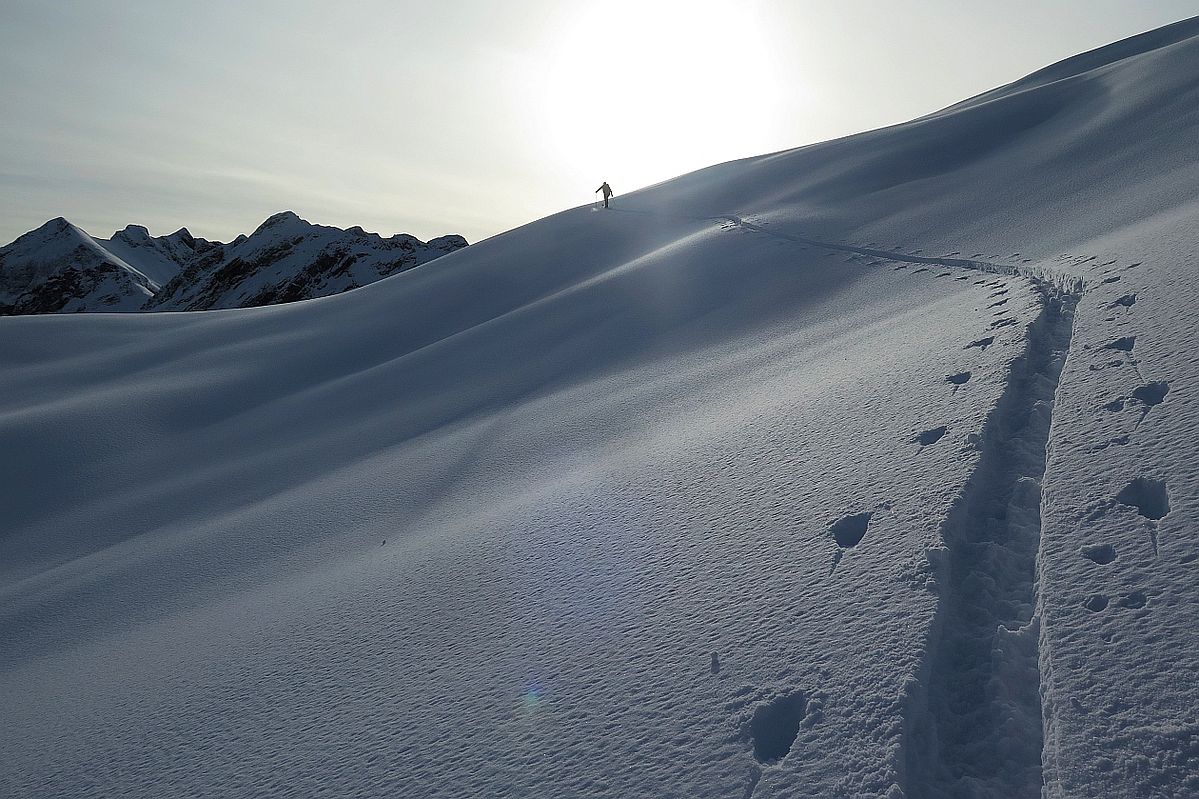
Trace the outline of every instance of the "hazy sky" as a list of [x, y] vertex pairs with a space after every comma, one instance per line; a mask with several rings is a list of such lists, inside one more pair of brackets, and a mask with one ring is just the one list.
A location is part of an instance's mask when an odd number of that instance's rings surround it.
[[306, 2], [302, 0], [86, 0], [4, 0], [0, 44], [0, 245], [60, 214], [100, 237], [135, 221], [162, 235], [186, 224], [194, 234], [224, 240], [253, 229], [272, 212], [290, 208], [314, 222], [427, 237], [455, 231], [473, 241], [582, 202], [606, 178], [617, 194], [720, 161], [803, 145], [919, 116], [1007, 82], [1066, 56], [1199, 13], [1199, 0], [911, 0], [602, 0], [459, 0]]

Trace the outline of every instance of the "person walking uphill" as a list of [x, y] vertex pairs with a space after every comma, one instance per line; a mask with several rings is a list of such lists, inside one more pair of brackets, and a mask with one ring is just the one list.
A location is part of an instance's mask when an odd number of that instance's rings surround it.
[[599, 188], [594, 191], [599, 192], [603, 192], [604, 207], [609, 208], [609, 199], [613, 194], [612, 190], [605, 180]]

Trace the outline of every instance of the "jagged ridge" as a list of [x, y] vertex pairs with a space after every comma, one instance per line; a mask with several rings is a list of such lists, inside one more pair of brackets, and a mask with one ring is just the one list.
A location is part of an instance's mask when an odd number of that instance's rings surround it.
[[60, 216], [0, 249], [0, 315], [90, 311], [127, 311], [198, 310], [257, 306], [316, 298], [354, 289], [417, 266], [467, 245], [463, 236], [447, 235], [425, 242], [404, 233], [385, 238], [356, 226], [347, 229], [311, 224], [289, 210], [271, 216], [249, 236], [242, 235], [227, 244], [194, 237], [185, 227], [167, 236], [152, 237], [144, 226], [130, 225], [107, 240], [96, 239]]

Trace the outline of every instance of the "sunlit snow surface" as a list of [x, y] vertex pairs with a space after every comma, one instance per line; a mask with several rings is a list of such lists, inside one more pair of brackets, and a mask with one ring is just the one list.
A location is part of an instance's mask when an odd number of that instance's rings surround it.
[[[1199, 791], [1196, 599], [1196, 332], [1199, 45], [1189, 22], [914, 123], [820, 146], [711, 168], [617, 200], [611, 210], [572, 209], [349, 294], [290, 305], [219, 313], [0, 318], [0, 443], [5, 525], [0, 542], [0, 794], [19, 796], [927, 796], [1004, 795], [1006, 777], [1044, 779], [1048, 796], [1176, 796]], [[967, 658], [966, 600], [1007, 590], [1013, 623], [984, 665]], [[995, 734], [949, 742], [944, 698], [991, 667], [980, 695]], [[1044, 286], [1077, 292], [1077, 312], [1053, 321]], [[1019, 750], [1045, 728], [1045, 767]], [[1049, 445], [1038, 524], [1034, 464]], [[1040, 290], [1025, 276], [980, 271], [992, 263], [1042, 276]], [[1022, 535], [1027, 557], [997, 551]]]

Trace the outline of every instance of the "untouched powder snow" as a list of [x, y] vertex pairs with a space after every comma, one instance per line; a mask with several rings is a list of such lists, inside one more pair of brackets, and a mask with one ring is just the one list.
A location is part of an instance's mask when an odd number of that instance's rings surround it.
[[1195, 287], [1198, 276], [1199, 23], [1194, 20], [1099, 50], [915, 122], [811, 147], [717, 166], [617, 199], [613, 209], [575, 208], [347, 294], [282, 306], [189, 314], [0, 318], [0, 474], [7, 523], [0, 537], [1, 795], [169, 795], [811, 797], [1175, 797], [1199, 793], [1198, 473]]

